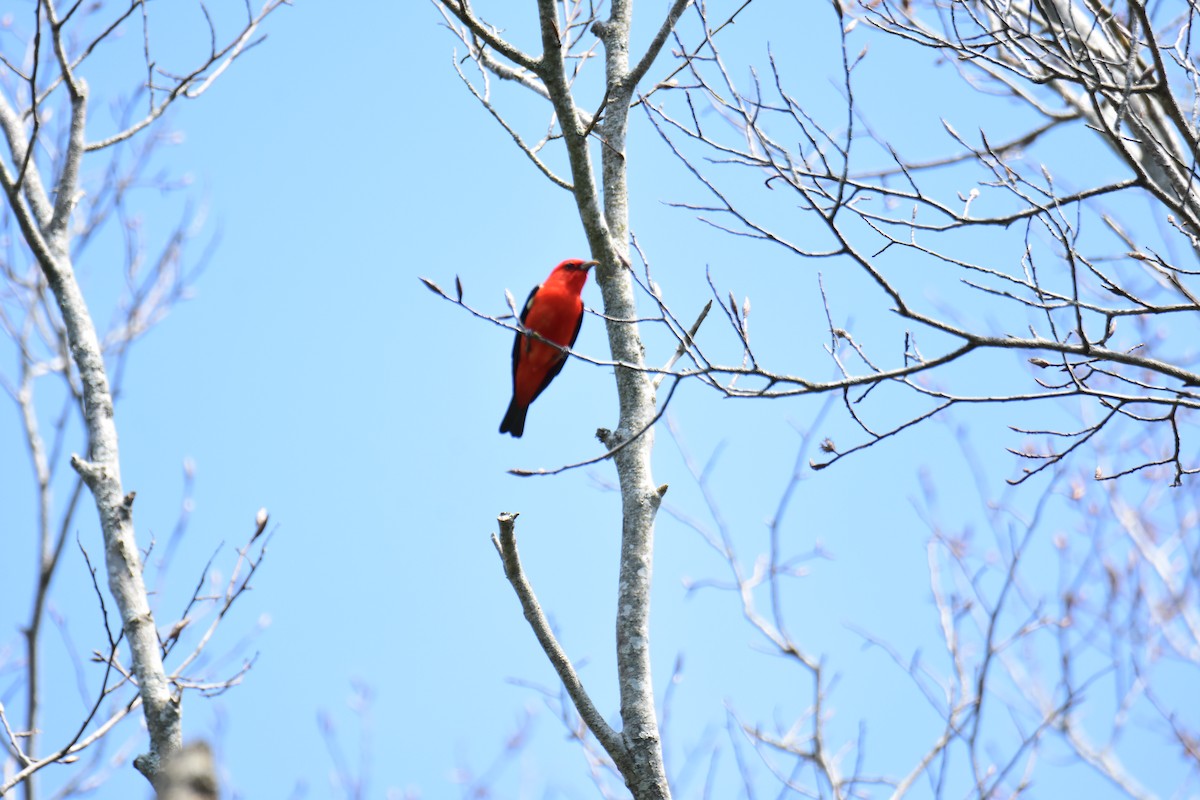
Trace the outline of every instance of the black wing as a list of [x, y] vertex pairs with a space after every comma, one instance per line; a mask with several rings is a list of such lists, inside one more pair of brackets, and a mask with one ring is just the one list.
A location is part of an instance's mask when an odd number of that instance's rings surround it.
[[[523, 337], [522, 333], [518, 332], [515, 335], [512, 353], [512, 375], [514, 390], [516, 383], [516, 376], [521, 342]], [[520, 323], [524, 324], [531, 309], [534, 297], [541, 288], [541, 285], [537, 285], [529, 294], [520, 314]]]

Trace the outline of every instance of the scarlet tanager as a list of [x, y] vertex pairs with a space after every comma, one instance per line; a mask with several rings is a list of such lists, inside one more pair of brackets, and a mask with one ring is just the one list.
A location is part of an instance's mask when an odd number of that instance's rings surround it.
[[[569, 259], [556, 266], [544, 283], [531, 292], [520, 315], [521, 326], [549, 341], [567, 348], [574, 345], [582, 323], [583, 309], [581, 294], [590, 268], [599, 262]], [[525, 333], [518, 332], [515, 338], [512, 355], [513, 397], [499, 428], [500, 433], [509, 433], [516, 438], [522, 436], [528, 407], [560, 372], [565, 362], [566, 353]]]

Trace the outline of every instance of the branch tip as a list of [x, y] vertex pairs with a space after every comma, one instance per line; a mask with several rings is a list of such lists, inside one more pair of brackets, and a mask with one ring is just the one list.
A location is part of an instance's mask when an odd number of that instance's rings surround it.
[[446, 293], [435, 283], [431, 280], [422, 276], [419, 276], [419, 280], [431, 291], [440, 296], [448, 299]]

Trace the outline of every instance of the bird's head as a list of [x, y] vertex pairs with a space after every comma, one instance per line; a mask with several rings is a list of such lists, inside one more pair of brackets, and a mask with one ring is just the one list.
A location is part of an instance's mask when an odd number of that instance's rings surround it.
[[570, 287], [575, 293], [580, 293], [585, 285], [589, 268], [598, 265], [597, 261], [584, 261], [580, 259], [569, 259], [560, 263], [551, 274], [550, 281]]

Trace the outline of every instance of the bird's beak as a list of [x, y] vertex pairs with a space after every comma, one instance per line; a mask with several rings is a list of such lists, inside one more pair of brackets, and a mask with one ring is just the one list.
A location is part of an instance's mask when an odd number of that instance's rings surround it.
[[585, 262], [581, 265], [585, 270], [599, 265], [600, 262], [596, 261], [589, 261]]

